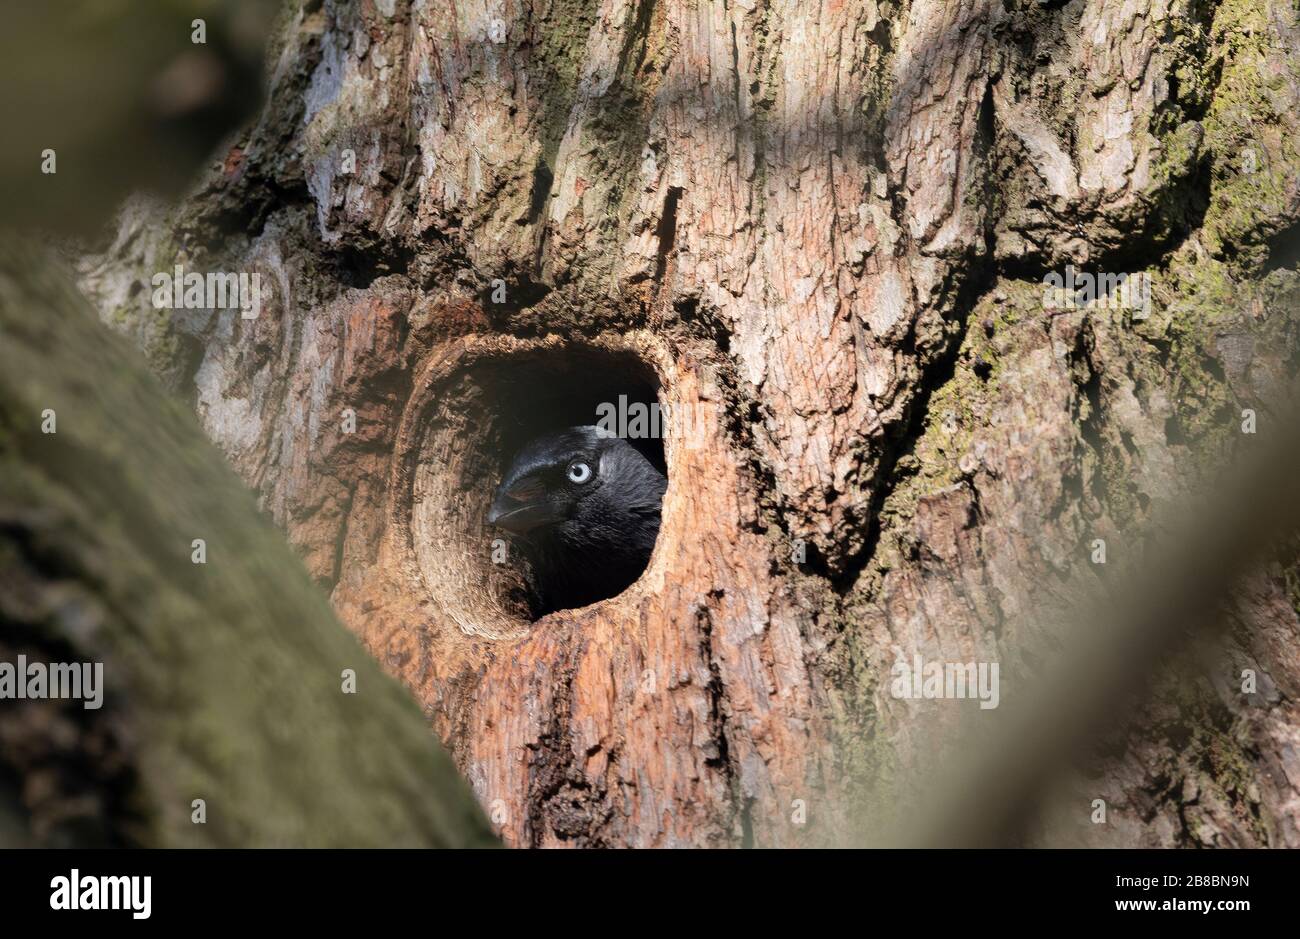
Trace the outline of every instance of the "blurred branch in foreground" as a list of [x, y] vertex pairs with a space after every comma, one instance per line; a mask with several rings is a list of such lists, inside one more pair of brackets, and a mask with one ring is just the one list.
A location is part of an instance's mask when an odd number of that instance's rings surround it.
[[98, 709], [77, 700], [0, 700], [0, 837], [6, 844], [187, 846], [469, 846], [495, 843], [487, 821], [410, 697], [337, 621], [325, 597], [185, 406], [166, 395], [135, 350], [104, 326], [47, 253], [8, 240], [0, 255], [0, 662], [102, 663], [106, 692]]
[[65, 233], [85, 232], [103, 221], [128, 193], [142, 188], [169, 197], [193, 181], [195, 168], [228, 132], [257, 111], [262, 91], [262, 61], [277, 4], [272, 0], [152, 0], [146, 3], [109, 3], [102, 0], [69, 0], [65, 2], [8, 4], [0, 36], [0, 60], [4, 67], [2, 125], [6, 144], [0, 151], [0, 198], [9, 224]]
[[981, 846], [1015, 844], [1048, 788], [1095, 742], [1123, 728], [1132, 714], [1125, 707], [1140, 698], [1159, 671], [1196, 635], [1206, 635], [1221, 622], [1220, 608], [1242, 578], [1266, 562], [1300, 526], [1300, 389], [1292, 387], [1261, 421], [1245, 455], [1213, 480], [1176, 500], [1148, 534], [1132, 540], [1149, 546], [1111, 588], [1096, 591], [1093, 601], [1065, 620], [1059, 651], [1031, 686], [1004, 695], [1000, 708], [980, 712], [963, 725], [960, 746], [922, 759], [922, 769], [876, 786], [866, 800], [856, 836], [861, 844], [892, 846]]

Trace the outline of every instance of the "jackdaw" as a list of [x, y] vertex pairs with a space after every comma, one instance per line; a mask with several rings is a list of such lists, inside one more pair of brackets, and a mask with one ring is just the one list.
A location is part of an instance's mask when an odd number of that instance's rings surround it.
[[661, 502], [667, 485], [666, 477], [632, 445], [593, 426], [577, 426], [539, 436], [520, 449], [497, 489], [487, 519], [490, 524], [511, 532], [532, 566], [532, 585], [544, 612], [582, 606], [616, 595], [635, 581], [647, 565], [659, 530]]

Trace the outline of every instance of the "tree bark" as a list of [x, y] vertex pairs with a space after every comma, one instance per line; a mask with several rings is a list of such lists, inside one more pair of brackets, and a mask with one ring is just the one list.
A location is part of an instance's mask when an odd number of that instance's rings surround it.
[[[1006, 696], [1030, 674], [1045, 631], [1033, 612], [1070, 603], [1072, 578], [1096, 578], [1092, 543], [1105, 539], [1111, 565], [1131, 563], [1154, 509], [1242, 437], [1242, 409], [1256, 409], [1267, 433], [1267, 392], [1294, 371], [1296, 257], [1276, 247], [1300, 216], [1300, 24], [1285, 0], [965, 0], [733, 3], [722, 0], [555, 0], [301, 4], [273, 40], [268, 106], [176, 211], [130, 205], [110, 248], [82, 262], [82, 285], [196, 411], [375, 659], [410, 688], [510, 845], [786, 845], [835, 843], [847, 828], [858, 788], [906, 768], [952, 722], [953, 704], [893, 698], [889, 671], [895, 660], [1001, 661]], [[1300, 623], [1291, 565], [1278, 564], [1235, 597], [1228, 656], [1176, 707], [1157, 695], [1140, 728], [1106, 751], [1058, 812], [1085, 844], [1300, 846]], [[530, 621], [518, 605], [482, 517], [519, 427], [570, 402], [624, 385], [702, 423], [663, 442], [669, 480], [659, 541], [646, 574], [618, 598]], [[149, 277], [178, 263], [194, 269], [260, 271], [274, 293], [254, 322], [226, 309], [163, 317], [149, 307]], [[1051, 309], [1043, 281], [1068, 269], [1151, 277], [1150, 309]], [[1110, 807], [1106, 825], [1085, 824], [1098, 797]], [[1243, 667], [1261, 676], [1256, 693], [1238, 691]]]

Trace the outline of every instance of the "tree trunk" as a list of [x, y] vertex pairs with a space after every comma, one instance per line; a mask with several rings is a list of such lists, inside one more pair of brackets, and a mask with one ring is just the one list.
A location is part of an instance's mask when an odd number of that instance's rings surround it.
[[[1095, 576], [1095, 541], [1106, 541], [1109, 565], [1132, 563], [1146, 521], [1205, 462], [1239, 443], [1245, 407], [1268, 429], [1267, 391], [1294, 369], [1296, 258], [1274, 248], [1300, 216], [1300, 24], [1287, 0], [926, 0], [819, 4], [644, 0], [461, 2], [304, 3], [275, 37], [267, 107], [175, 213], [133, 203], [108, 251], [82, 262], [82, 282], [112, 322], [135, 337], [284, 529], [365, 647], [413, 692], [510, 845], [795, 845], [838, 841], [860, 786], [905, 768], [962, 703], [901, 700], [889, 691], [894, 661], [1001, 661], [1005, 696], [1031, 673], [1041, 625], [1029, 611], [1069, 602], [1069, 578]], [[1152, 708], [1141, 728], [1108, 751], [1060, 812], [1093, 845], [1300, 845], [1300, 631], [1293, 578], [1282, 568], [1260, 574], [1234, 601], [1229, 656], [1182, 710]], [[524, 431], [618, 398], [669, 406], [663, 457], [669, 477], [659, 541], [646, 574], [619, 597], [531, 621], [483, 518], [494, 486]], [[150, 277], [179, 263], [192, 270], [258, 271], [273, 288], [255, 321], [227, 309], [163, 315], [150, 307]], [[1075, 272], [1150, 277], [1149, 303], [1051, 304], [1043, 283]], [[1094, 798], [1110, 808], [1106, 825], [1087, 825]], [[1258, 691], [1239, 693], [1241, 668], [1259, 673]]]

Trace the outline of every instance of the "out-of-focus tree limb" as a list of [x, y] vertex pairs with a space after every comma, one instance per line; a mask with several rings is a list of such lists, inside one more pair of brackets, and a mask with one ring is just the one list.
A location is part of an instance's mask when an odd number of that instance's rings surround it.
[[[166, 396], [136, 351], [102, 325], [66, 276], [44, 253], [9, 242], [0, 257], [0, 661], [103, 661], [107, 692], [102, 709], [85, 710], [78, 701], [0, 701], [0, 813], [0, 832], [13, 841], [16, 818], [25, 843], [180, 845], [488, 845], [495, 839], [469, 791], [406, 692], [386, 675], [338, 621], [294, 554], [184, 406]], [[207, 564], [192, 564], [193, 539], [205, 540]], [[206, 802], [206, 825], [191, 822], [195, 799]], [[356, 694], [342, 693], [344, 669], [355, 670]], [[53, 412], [57, 433], [41, 432], [46, 411]]]
[[[195, 168], [220, 140], [260, 105], [262, 60], [275, 12], [283, 6], [273, 0], [152, 0], [148, 3], [65, 0], [61, 2], [8, 4], [0, 31], [0, 122], [6, 141], [0, 152], [0, 197], [8, 223], [67, 233], [85, 232], [103, 221], [127, 194], [140, 188], [171, 196], [192, 181]], [[42, 173], [43, 151], [54, 150], [56, 173]], [[195, 19], [203, 20], [204, 42], [195, 42]]]
[[1300, 528], [1300, 388], [1285, 389], [1275, 407], [1259, 415], [1258, 435], [1248, 437], [1236, 462], [1165, 510], [1158, 525], [1129, 543], [1149, 547], [1135, 554], [1132, 566], [1064, 625], [1060, 651], [1032, 685], [1003, 698], [1001, 707], [972, 716], [958, 751], [935, 754], [905, 780], [887, 780], [867, 798], [857, 839], [865, 844], [893, 846], [983, 846], [1013, 843], [1051, 783], [1096, 741], [1121, 729], [1134, 715], [1127, 710], [1147, 688], [1161, 666], [1198, 632], [1206, 634], [1221, 622], [1220, 609], [1241, 579], [1264, 563]]

